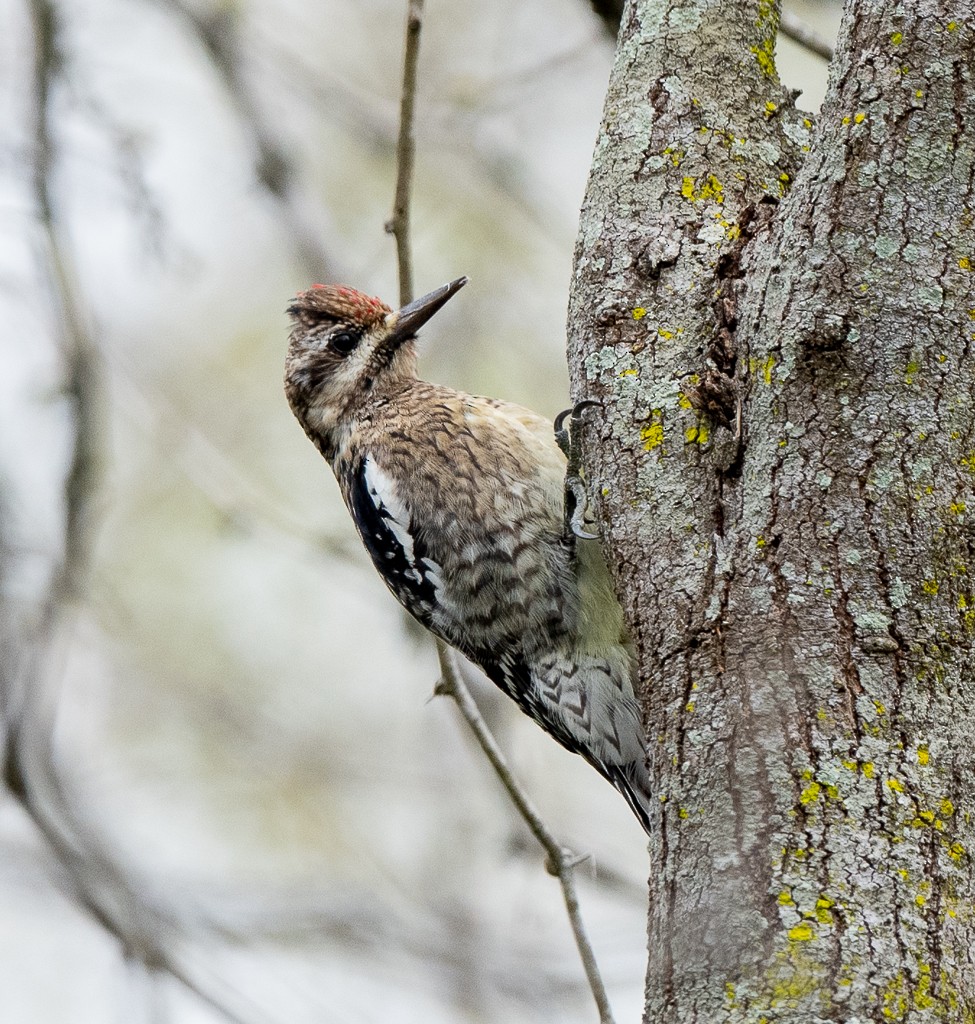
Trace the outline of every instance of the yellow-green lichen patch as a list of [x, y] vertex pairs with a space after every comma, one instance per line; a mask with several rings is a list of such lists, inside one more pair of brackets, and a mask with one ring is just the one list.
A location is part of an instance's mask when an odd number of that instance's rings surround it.
[[774, 37], [778, 30], [779, 21], [778, 6], [773, 0], [759, 0], [757, 17], [755, 23], [756, 27], [765, 31]]
[[789, 929], [789, 942], [811, 942], [816, 936], [815, 930], [808, 921], [803, 921]]
[[800, 803], [807, 806], [816, 802], [819, 798], [822, 788], [819, 782], [813, 781], [804, 788], [799, 797]]
[[902, 1020], [906, 1015], [909, 1008], [909, 1002], [907, 994], [907, 986], [904, 974], [900, 973], [888, 981], [883, 990], [882, 999], [882, 1014], [886, 1020]]
[[971, 271], [972, 267], [972, 263], [969, 257], [966, 256], [959, 258], [958, 263], [959, 268], [966, 271]]
[[[814, 937], [813, 927], [803, 924], [789, 931], [787, 949], [776, 952], [760, 986], [760, 993], [748, 1003], [750, 1011], [769, 1010], [795, 1010], [811, 998], [828, 999], [830, 986], [826, 971], [822, 964], [808, 953], [806, 944]], [[757, 1024], [768, 1024], [770, 1017], [760, 1016], [756, 1018], [750, 1016], [748, 1020], [755, 1020]], [[772, 1014], [770, 1019], [778, 1019], [778, 1014]], [[740, 993], [739, 1002], [743, 1001]]]
[[686, 428], [685, 433], [685, 438], [688, 443], [695, 443], [703, 445], [709, 440], [709, 429], [706, 423], [702, 422], [697, 425]]
[[[931, 964], [919, 958], [911, 972], [900, 971], [887, 981], [881, 993], [881, 1014], [886, 1021], [905, 1021], [914, 1019], [914, 1011], [932, 1011], [924, 1016], [924, 1020], [956, 1021], [960, 1024], [974, 1024], [975, 1013], [960, 1004], [951, 974], [943, 968], [939, 973], [939, 985], [936, 991], [933, 985]], [[960, 1007], [963, 1015], [957, 1015]]]
[[639, 306], [632, 309], [631, 314], [634, 320], [639, 320], [646, 316], [647, 310], [644, 308]]
[[811, 941], [816, 937], [814, 929], [811, 923], [803, 921], [789, 929], [788, 934], [789, 941], [796, 942], [802, 942]]
[[720, 205], [724, 203], [724, 190], [723, 186], [717, 177], [712, 173], [706, 176], [699, 184], [697, 179], [691, 176], [684, 176], [682, 181], [681, 194], [684, 198], [692, 202], [712, 201]]
[[764, 360], [760, 360], [756, 357], [749, 358], [749, 372], [756, 375], [760, 375], [766, 385], [771, 384], [773, 371], [776, 363], [775, 356], [770, 352]]
[[833, 913], [834, 901], [822, 894], [817, 900], [815, 908], [815, 916], [817, 921], [823, 925], [832, 927], [835, 923]]
[[762, 74], [769, 79], [775, 80], [777, 74], [774, 56], [774, 42], [770, 39], [764, 39], [760, 45], [750, 47], [751, 52], [755, 58]]
[[970, 599], [966, 599], [966, 608], [961, 617], [963, 630], [967, 636], [971, 636], [975, 635], [975, 610]]
[[903, 34], [899, 31], [894, 31], [890, 36], [890, 41], [893, 46], [899, 46], [903, 41]]
[[649, 452], [663, 445], [664, 438], [663, 411], [659, 409], [653, 409], [651, 413], [651, 420], [642, 427], [640, 433], [640, 440], [645, 450]]
[[[690, 399], [684, 391], [679, 392], [678, 404], [680, 408], [688, 410], [693, 408], [693, 404]], [[698, 384], [700, 379], [698, 375], [694, 374], [690, 379], [690, 383], [694, 385]]]
[[926, 963], [920, 963], [918, 967], [918, 979], [913, 992], [913, 1004], [916, 1009], [929, 1009], [935, 1005], [935, 1001], [931, 994], [931, 966]]
[[639, 376], [639, 371], [635, 368], [629, 368], [622, 370], [619, 376], [622, 377]]

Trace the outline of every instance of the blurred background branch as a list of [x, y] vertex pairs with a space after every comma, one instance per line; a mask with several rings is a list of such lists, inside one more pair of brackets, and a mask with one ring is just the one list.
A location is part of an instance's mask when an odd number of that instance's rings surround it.
[[817, 56], [828, 62], [833, 58], [834, 49], [832, 44], [803, 19], [786, 6], [781, 12], [779, 29], [780, 33]]
[[118, 943], [124, 956], [144, 964], [149, 972], [163, 970], [235, 1024], [242, 1021], [191, 976], [170, 950], [181, 932], [177, 923], [149, 903], [97, 836], [94, 824], [81, 818], [62, 784], [57, 765], [56, 734], [64, 653], [77, 611], [86, 598], [97, 529], [97, 501], [101, 464], [102, 403], [106, 395], [102, 363], [78, 289], [72, 260], [65, 243], [51, 187], [58, 155], [51, 125], [52, 92], [68, 61], [60, 46], [59, 8], [52, 0], [28, 0], [34, 39], [32, 134], [30, 177], [43, 250], [41, 257], [48, 280], [48, 299], [63, 366], [64, 391], [71, 404], [70, 457], [64, 487], [62, 550], [32, 645], [34, 653], [14, 670], [6, 663], [0, 679], [5, 735], [3, 778], [10, 793], [19, 801], [65, 872], [68, 892]]
[[279, 205], [281, 215], [297, 252], [309, 275], [323, 280], [335, 278], [337, 271], [325, 250], [323, 240], [333, 234], [324, 207], [310, 196], [296, 167], [252, 92], [250, 80], [244, 70], [247, 56], [240, 33], [240, 8], [233, 4], [220, 4], [203, 13], [199, 6], [183, 0], [161, 0], [189, 24], [218, 74], [239, 121], [249, 136], [255, 151], [255, 173], [258, 182]]

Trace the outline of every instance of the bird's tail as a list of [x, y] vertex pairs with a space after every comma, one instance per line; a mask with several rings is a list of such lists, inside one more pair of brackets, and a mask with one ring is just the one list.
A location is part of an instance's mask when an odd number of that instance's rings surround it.
[[650, 813], [652, 796], [649, 775], [643, 759], [626, 764], [596, 765], [623, 796], [647, 834], [651, 835], [651, 822]]
[[620, 645], [594, 654], [584, 654], [574, 651], [568, 656], [552, 655], [537, 659], [530, 674], [532, 684], [526, 691], [532, 699], [530, 713], [566, 748], [581, 755], [619, 790], [648, 834], [651, 828], [652, 789], [646, 762], [647, 747], [640, 719], [640, 708], [633, 694], [631, 679], [632, 664], [629, 650]]

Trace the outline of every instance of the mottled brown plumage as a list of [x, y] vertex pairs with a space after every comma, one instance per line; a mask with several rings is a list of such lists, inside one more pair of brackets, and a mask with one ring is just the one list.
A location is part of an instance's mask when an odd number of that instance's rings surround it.
[[644, 763], [645, 747], [634, 690], [634, 659], [624, 631], [623, 618], [597, 543], [565, 534], [563, 511], [565, 458], [555, 442], [551, 423], [522, 407], [421, 381], [416, 376], [415, 333], [467, 280], [461, 279], [397, 311], [350, 289], [317, 286], [298, 295], [289, 309], [293, 322], [285, 372], [286, 395], [299, 422], [331, 465], [367, 550], [393, 594], [430, 631], [468, 656], [564, 746], [581, 754], [623, 792], [645, 828], [649, 828], [649, 784]]

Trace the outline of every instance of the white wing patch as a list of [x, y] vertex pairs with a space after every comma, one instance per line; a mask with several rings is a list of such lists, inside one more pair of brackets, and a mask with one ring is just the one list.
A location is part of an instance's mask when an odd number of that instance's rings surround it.
[[[422, 577], [416, 563], [413, 538], [410, 531], [411, 521], [408, 511], [398, 495], [393, 481], [379, 466], [371, 455], [364, 460], [364, 477], [369, 497], [377, 511], [383, 518], [386, 526], [392, 534], [399, 547], [399, 554], [405, 561], [408, 567], [407, 574], [417, 583], [422, 582]], [[390, 552], [388, 557], [393, 558], [395, 553]]]
[[387, 585], [407, 610], [426, 626], [436, 631], [445, 587], [443, 568], [427, 554], [422, 534], [417, 534], [407, 505], [400, 497], [394, 479], [383, 471], [372, 454], [365, 458], [356, 474], [357, 485], [351, 494], [351, 507], [362, 537], [374, 563]]

